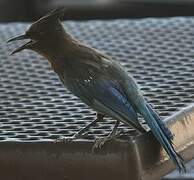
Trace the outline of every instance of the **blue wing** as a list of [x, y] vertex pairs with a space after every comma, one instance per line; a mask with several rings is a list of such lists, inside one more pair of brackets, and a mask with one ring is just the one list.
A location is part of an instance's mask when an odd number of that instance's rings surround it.
[[75, 79], [69, 83], [68, 87], [70, 91], [80, 98], [80, 99], [94, 109], [98, 111], [106, 114], [119, 120], [125, 124], [132, 126], [142, 132], [146, 132], [145, 131], [139, 123], [137, 114], [127, 99], [121, 87], [117, 81], [113, 81], [109, 79], [104, 79], [100, 78], [102, 79], [95, 79], [79, 80], [75, 81]]

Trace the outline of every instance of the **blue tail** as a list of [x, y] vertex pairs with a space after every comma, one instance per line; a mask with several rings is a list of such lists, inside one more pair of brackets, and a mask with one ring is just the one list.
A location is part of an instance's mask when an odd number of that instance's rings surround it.
[[159, 115], [152, 109], [151, 105], [147, 103], [146, 105], [149, 111], [155, 119], [161, 128], [164, 133], [165, 133], [166, 137], [168, 137], [168, 138], [172, 143], [172, 141], [174, 137], [172, 133], [163, 121], [161, 120]]
[[185, 166], [181, 157], [175, 150], [172, 142], [173, 136], [171, 132], [160, 118], [159, 116], [152, 108], [144, 99], [145, 98], [140, 98], [140, 100], [138, 103], [137, 108], [139, 112], [144, 118], [151, 130], [153, 134], [165, 150], [180, 172], [186, 172], [186, 170]]

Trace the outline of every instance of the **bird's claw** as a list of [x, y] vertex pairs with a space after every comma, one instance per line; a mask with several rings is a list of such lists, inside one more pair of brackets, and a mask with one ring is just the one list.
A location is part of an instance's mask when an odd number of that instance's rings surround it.
[[102, 138], [100, 138], [96, 139], [94, 144], [92, 148], [92, 152], [95, 152], [96, 149], [102, 149], [102, 148], [105, 144], [106, 143], [114, 138], [109, 136], [108, 137]]
[[107, 144], [108, 141], [112, 141], [110, 140], [117, 138], [125, 133], [122, 131], [118, 131], [117, 133], [112, 136], [108, 136], [104, 138], [100, 138], [96, 139], [92, 148], [92, 152], [95, 152], [96, 149], [102, 149], [102, 148], [106, 142]]

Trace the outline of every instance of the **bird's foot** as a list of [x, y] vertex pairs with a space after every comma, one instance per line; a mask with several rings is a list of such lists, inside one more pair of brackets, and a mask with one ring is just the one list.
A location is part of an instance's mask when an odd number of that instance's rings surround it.
[[92, 148], [92, 152], [93, 152], [97, 149], [101, 149], [105, 143], [106, 143], [112, 139], [109, 135], [108, 137], [102, 138], [100, 138], [96, 139], [94, 144]]
[[122, 135], [124, 133], [121, 131], [117, 132], [116, 134], [107, 136], [108, 137], [100, 138], [96, 139], [92, 148], [92, 152], [95, 152], [96, 149], [102, 149], [103, 146], [108, 142]]

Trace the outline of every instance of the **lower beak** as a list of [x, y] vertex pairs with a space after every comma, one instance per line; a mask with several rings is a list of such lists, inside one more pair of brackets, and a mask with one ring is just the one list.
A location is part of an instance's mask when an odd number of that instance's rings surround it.
[[[12, 55], [21, 51], [25, 49], [29, 49], [30, 48], [32, 43], [34, 42], [32, 40], [28, 42], [20, 47], [13, 51], [10, 55]], [[12, 38], [7, 41], [7, 43], [18, 40], [22, 40], [29, 39], [29, 37], [25, 34], [23, 35], [22, 35]]]

